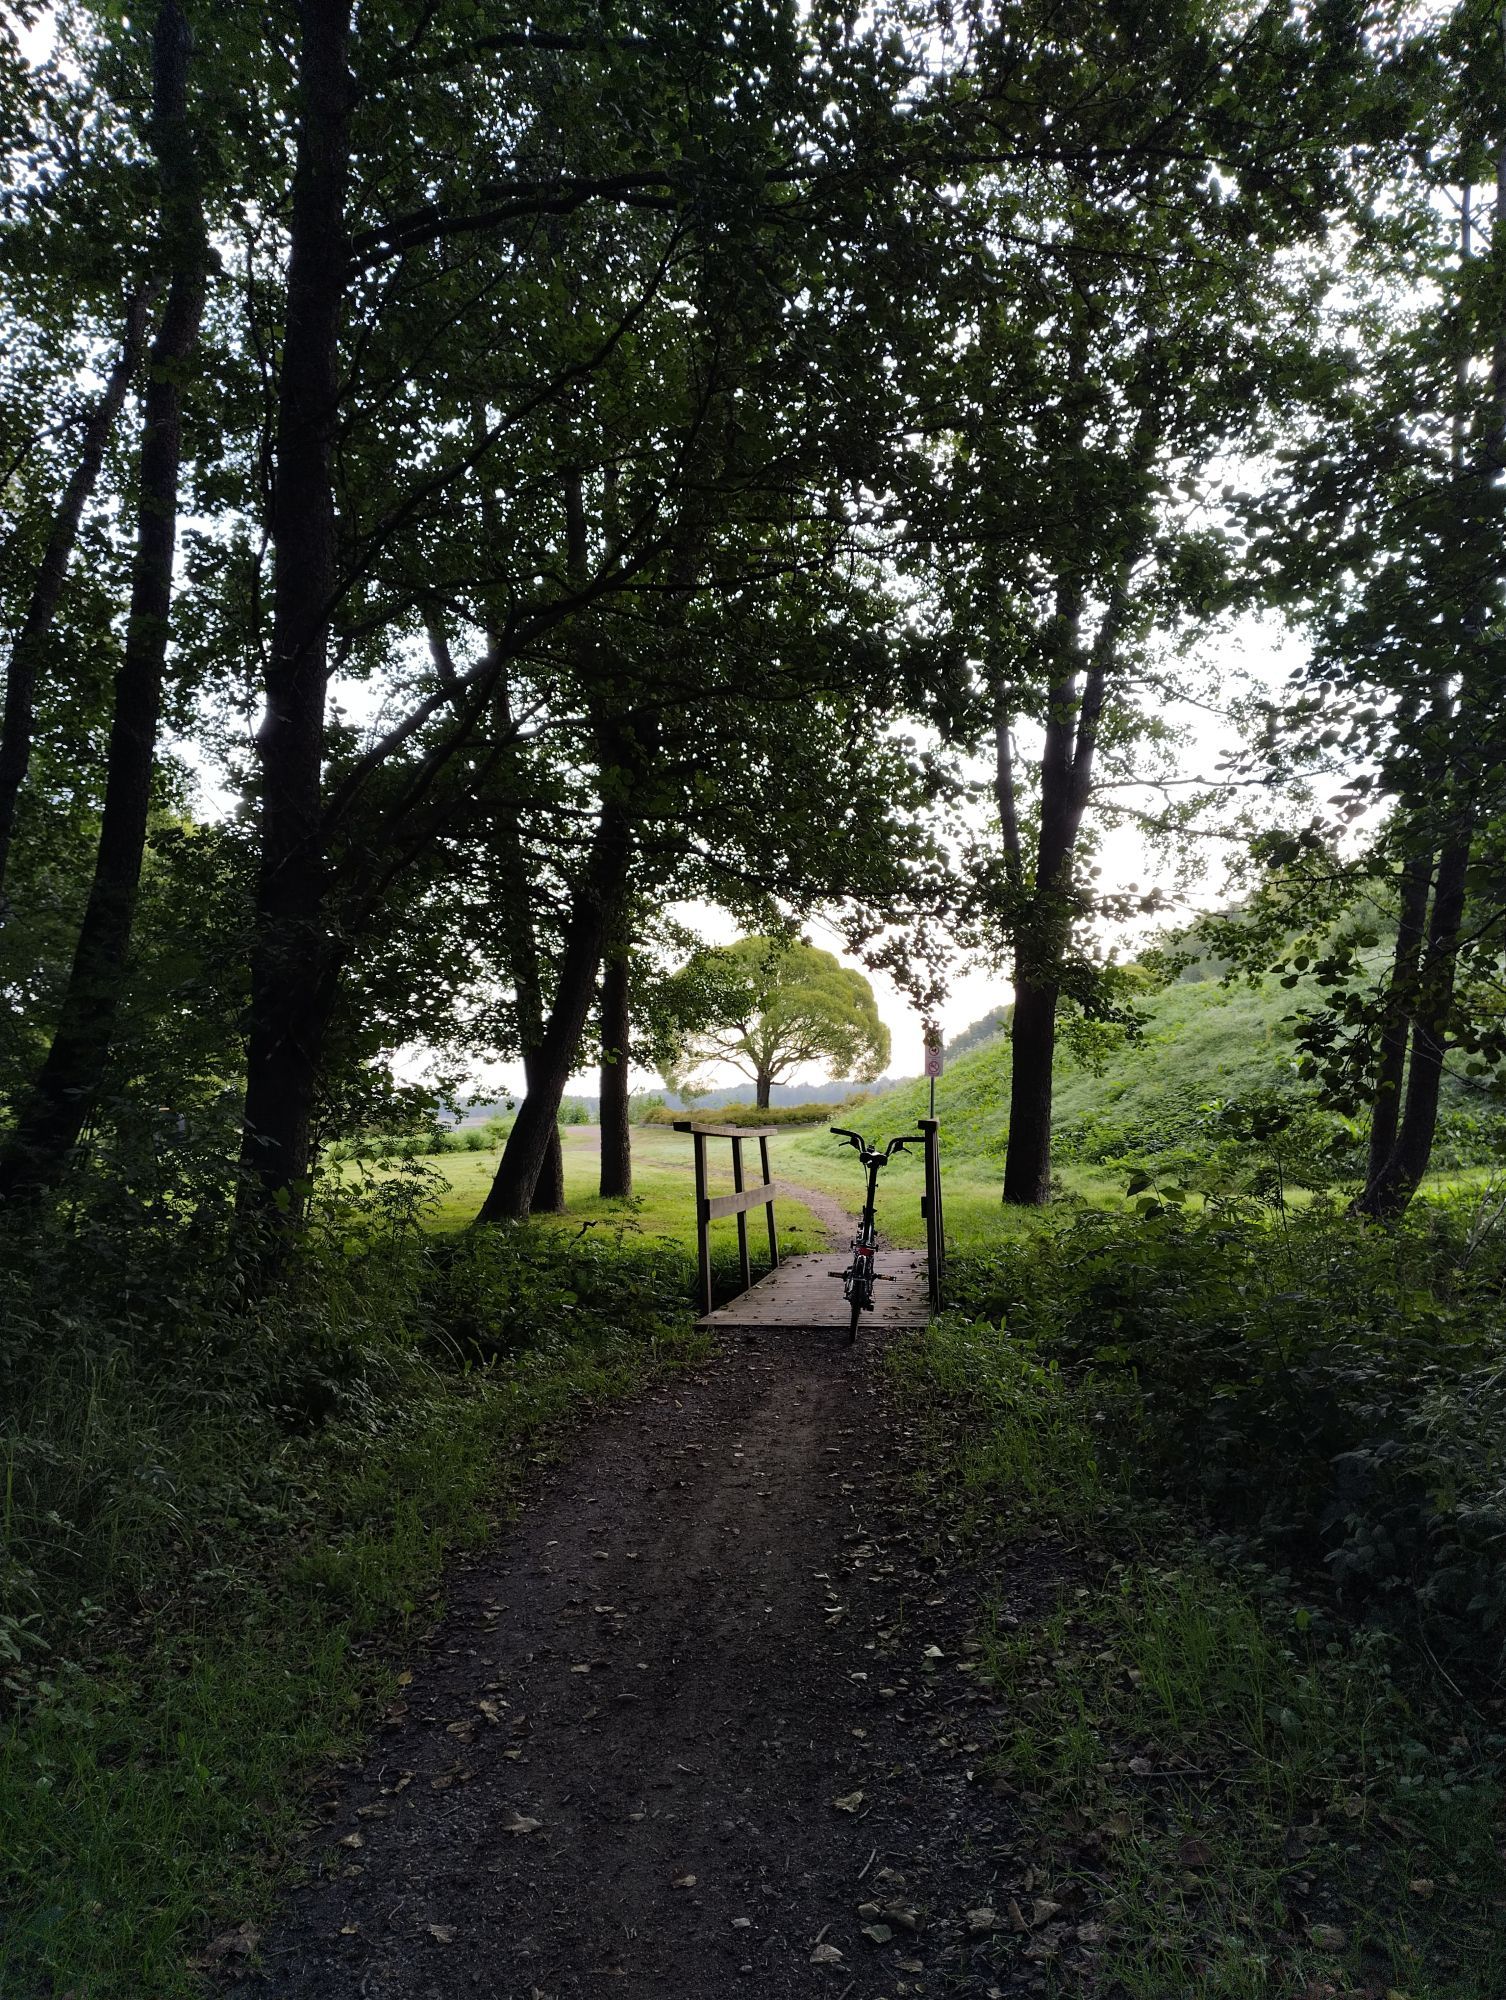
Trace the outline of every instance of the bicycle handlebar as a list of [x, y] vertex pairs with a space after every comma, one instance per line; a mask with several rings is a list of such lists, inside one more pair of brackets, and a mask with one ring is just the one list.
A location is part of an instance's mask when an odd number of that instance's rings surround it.
[[864, 1159], [879, 1158], [886, 1160], [898, 1151], [919, 1141], [920, 1135], [916, 1134], [902, 1135], [890, 1140], [881, 1153], [859, 1134], [844, 1128], [829, 1127], [832, 1136], [839, 1136], [856, 1148]]

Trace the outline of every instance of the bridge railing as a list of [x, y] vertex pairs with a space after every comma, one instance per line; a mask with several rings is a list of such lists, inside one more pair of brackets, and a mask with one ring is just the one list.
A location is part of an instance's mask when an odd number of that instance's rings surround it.
[[[714, 1219], [736, 1216], [741, 1292], [750, 1289], [752, 1282], [746, 1213], [757, 1206], [765, 1207], [771, 1268], [780, 1264], [776, 1227], [774, 1189], [771, 1175], [768, 1142], [780, 1127], [757, 1128], [704, 1124], [689, 1120], [675, 1122], [673, 1129], [693, 1137], [697, 1232], [698, 1280], [703, 1314], [710, 1315], [713, 1306], [709, 1236], [709, 1225]], [[708, 1192], [706, 1142], [709, 1138], [731, 1141], [734, 1193], [712, 1197]], [[745, 1186], [743, 1142], [758, 1141], [763, 1183]]]

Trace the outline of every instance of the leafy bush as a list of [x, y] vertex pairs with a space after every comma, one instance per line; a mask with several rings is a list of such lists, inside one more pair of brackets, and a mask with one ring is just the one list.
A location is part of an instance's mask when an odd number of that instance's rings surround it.
[[[479, 1126], [433, 1127], [404, 1132], [371, 1132], [333, 1142], [325, 1150], [324, 1158], [331, 1163], [373, 1163], [470, 1152], [501, 1151], [514, 1122], [511, 1114], [491, 1117]], [[560, 1111], [560, 1125], [590, 1123], [588, 1108], [579, 1100], [566, 1100]]]
[[953, 1286], [964, 1309], [1008, 1329], [1044, 1360], [1057, 1362], [1090, 1392], [1107, 1437], [1152, 1465], [1169, 1491], [1201, 1502], [1214, 1522], [1278, 1564], [1324, 1563], [1341, 1597], [1403, 1623], [1421, 1618], [1436, 1646], [1483, 1667], [1500, 1659], [1506, 1610], [1506, 1248], [1493, 1219], [1458, 1206], [1422, 1205], [1393, 1233], [1324, 1206], [1267, 1217], [1237, 1205], [1191, 1213], [1174, 1190], [1147, 1192], [1133, 1217], [1080, 1211], [956, 1269]]
[[383, 1647], [428, 1609], [449, 1552], [480, 1540], [574, 1414], [705, 1348], [691, 1328], [689, 1261], [622, 1231], [607, 1243], [524, 1226], [445, 1239], [422, 1231], [436, 1176], [418, 1159], [394, 1174], [327, 1184], [307, 1239], [273, 1291], [206, 1204], [157, 1217], [127, 1203], [0, 1236], [0, 1870], [0, 1992], [189, 2000], [202, 1986], [186, 1958], [211, 1927], [256, 1920], [270, 1893], [266, 1853], [289, 1849], [313, 1771], [350, 1752], [370, 1701], [386, 1695]]
[[207, 1244], [193, 1223], [162, 1231], [95, 1226], [85, 1237], [53, 1226], [0, 1245], [0, 1676], [19, 1694], [48, 1659], [78, 1650], [97, 1621], [128, 1618], [160, 1591], [194, 1590], [182, 1580], [225, 1568], [224, 1543], [299, 1529], [310, 1516], [320, 1436], [376, 1439], [437, 1382], [552, 1346], [617, 1341], [646, 1346], [688, 1316], [689, 1268], [682, 1250], [615, 1231], [609, 1241], [517, 1228], [429, 1236], [421, 1225], [437, 1199], [434, 1172], [415, 1159], [397, 1173], [325, 1184], [306, 1243], [281, 1286], [261, 1288], [250, 1260], [242, 1270], [228, 1227]]
[[678, 1246], [637, 1240], [623, 1229], [566, 1240], [556, 1233], [513, 1229], [467, 1231], [427, 1242], [423, 1300], [429, 1336], [463, 1362], [494, 1359], [549, 1337], [587, 1336], [605, 1321], [630, 1337], [651, 1340], [659, 1326], [684, 1310], [687, 1262]]

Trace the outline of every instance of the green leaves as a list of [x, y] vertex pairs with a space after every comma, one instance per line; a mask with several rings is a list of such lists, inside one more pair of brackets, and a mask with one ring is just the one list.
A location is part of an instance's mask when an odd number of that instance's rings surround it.
[[691, 1068], [715, 1061], [727, 1061], [757, 1082], [761, 1101], [771, 1085], [806, 1063], [825, 1062], [832, 1077], [862, 1082], [874, 1080], [888, 1060], [890, 1041], [868, 980], [829, 953], [800, 940], [766, 936], [744, 939], [706, 955], [707, 968], [720, 989], [712, 1003], [718, 1022], [687, 1040], [683, 1065]]

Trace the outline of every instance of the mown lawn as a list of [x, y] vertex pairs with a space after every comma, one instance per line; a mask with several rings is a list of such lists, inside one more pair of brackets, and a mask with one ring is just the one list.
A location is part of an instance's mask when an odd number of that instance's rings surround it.
[[[552, 1226], [576, 1229], [587, 1222], [604, 1234], [617, 1227], [634, 1236], [692, 1246], [695, 1240], [692, 1142], [667, 1127], [638, 1127], [633, 1132], [634, 1195], [628, 1200], [605, 1200], [596, 1192], [599, 1178], [599, 1126], [571, 1126], [561, 1131], [568, 1211], [564, 1218], [541, 1218]], [[409, 1164], [429, 1175], [434, 1199], [425, 1216], [433, 1230], [459, 1230], [474, 1220], [495, 1174], [499, 1152], [429, 1155]], [[776, 1206], [781, 1248], [793, 1254], [820, 1248], [826, 1238], [807, 1207], [783, 1198]], [[713, 1194], [732, 1191], [731, 1152], [726, 1142], [713, 1142], [708, 1149], [709, 1184]], [[712, 1225], [713, 1254], [719, 1257], [735, 1254], [736, 1222], [729, 1217]], [[766, 1243], [761, 1210], [749, 1213], [749, 1238], [755, 1260], [760, 1243]], [[786, 1165], [786, 1141], [773, 1141], [772, 1170], [801, 1181]], [[376, 1165], [364, 1169], [346, 1162], [339, 1171], [346, 1182], [368, 1173], [379, 1176], [395, 1170]], [[744, 1149], [749, 1184], [759, 1175], [756, 1145]]]
[[[633, 1129], [634, 1195], [629, 1202], [602, 1199], [596, 1192], [599, 1167], [599, 1127], [569, 1126], [562, 1132], [568, 1214], [546, 1220], [556, 1227], [620, 1228], [643, 1239], [694, 1247], [692, 1142], [667, 1126], [645, 1125]], [[943, 1121], [942, 1152], [946, 1231], [951, 1255], [982, 1254], [1031, 1228], [1031, 1217], [1001, 1202], [1002, 1167], [994, 1157], [967, 1150], [969, 1138], [953, 1138]], [[855, 1213], [864, 1187], [855, 1155], [823, 1127], [782, 1130], [769, 1144], [774, 1175], [829, 1196]], [[461, 1229], [473, 1220], [490, 1185], [500, 1155], [494, 1152], [427, 1156], [416, 1163], [432, 1180], [434, 1198], [426, 1221], [433, 1230]], [[924, 1247], [926, 1226], [920, 1212], [923, 1173], [919, 1151], [895, 1156], [880, 1180], [879, 1222], [886, 1239], [902, 1248]], [[1125, 1172], [1067, 1162], [1058, 1175], [1066, 1199], [1113, 1211], [1130, 1205]], [[823, 1248], [825, 1235], [804, 1204], [781, 1198], [777, 1211], [782, 1251], [793, 1255]], [[1494, 1168], [1474, 1167], [1429, 1175], [1424, 1187], [1431, 1199], [1481, 1198], [1499, 1177]], [[885, 1140], [909, 1128], [907, 1096], [878, 1100], [855, 1115], [869, 1137]], [[714, 1141], [707, 1148], [712, 1193], [732, 1189], [730, 1145]], [[735, 1255], [736, 1224], [727, 1218], [712, 1227], [713, 1256], [724, 1263]], [[749, 1238], [756, 1269], [764, 1237], [761, 1211], [749, 1215]], [[1287, 1196], [1294, 1210], [1307, 1206], [1315, 1197], [1299, 1186]], [[756, 1144], [745, 1148], [750, 1180], [758, 1174]], [[358, 1169], [348, 1163], [340, 1171], [347, 1179], [363, 1171], [381, 1175], [389, 1168]], [[1204, 1207], [1204, 1196], [1192, 1192], [1188, 1207]]]

